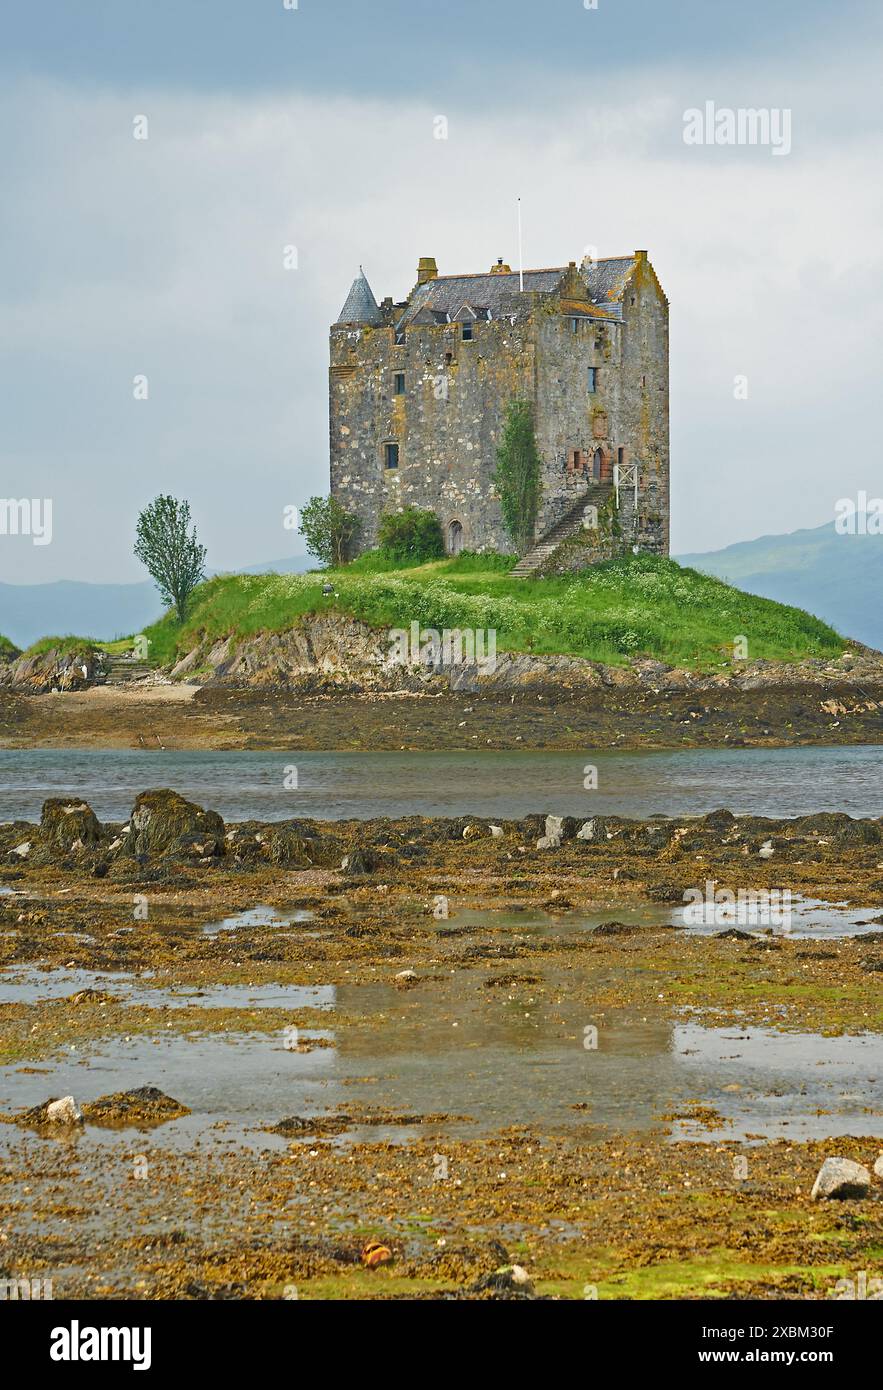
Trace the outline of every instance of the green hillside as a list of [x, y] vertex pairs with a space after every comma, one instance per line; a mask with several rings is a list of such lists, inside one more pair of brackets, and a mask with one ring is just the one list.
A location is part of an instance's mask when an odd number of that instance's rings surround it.
[[[219, 576], [200, 586], [183, 629], [168, 615], [147, 630], [152, 660], [165, 664], [193, 649], [204, 638], [220, 638], [232, 632], [242, 636], [292, 627], [303, 615], [335, 609], [379, 628], [406, 628], [415, 620], [423, 627], [496, 630], [497, 650], [542, 653], [567, 653], [611, 664], [621, 664], [637, 654], [648, 654], [674, 665], [711, 666], [730, 661], [736, 637], [747, 637], [749, 659], [795, 660], [803, 657], [840, 655], [844, 644], [833, 629], [808, 613], [745, 593], [670, 560], [645, 555], [618, 559], [569, 577], [525, 581], [510, 578], [511, 557], [466, 555], [413, 568], [380, 569], [376, 554], [343, 569], [298, 575]], [[333, 597], [322, 596], [322, 586], [330, 581], [336, 587]]]
[[883, 587], [883, 537], [876, 535], [840, 535], [831, 524], [736, 544], [715, 552], [679, 556], [679, 562], [742, 587], [745, 591], [810, 610], [850, 637], [878, 649], [883, 648], [883, 611], [879, 602]]

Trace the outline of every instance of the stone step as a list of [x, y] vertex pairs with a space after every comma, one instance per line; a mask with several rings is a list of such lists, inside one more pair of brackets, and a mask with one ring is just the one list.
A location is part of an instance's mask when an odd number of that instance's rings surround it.
[[106, 667], [105, 684], [118, 684], [144, 678], [151, 673], [152, 667], [144, 661], [123, 657], [116, 657], [109, 660]]
[[527, 577], [535, 572], [563, 541], [574, 535], [581, 529], [585, 507], [603, 502], [610, 494], [612, 490], [611, 483], [596, 483], [583, 494], [566, 514], [560, 519], [534, 548], [519, 560], [511, 572], [512, 577]]

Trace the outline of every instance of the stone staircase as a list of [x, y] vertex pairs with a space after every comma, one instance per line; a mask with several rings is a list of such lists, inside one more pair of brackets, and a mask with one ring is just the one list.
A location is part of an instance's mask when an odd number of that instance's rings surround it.
[[579, 532], [582, 527], [585, 509], [590, 505], [600, 509], [612, 494], [613, 486], [610, 482], [593, 482], [581, 495], [578, 501], [546, 532], [538, 543], [525, 555], [519, 561], [510, 573], [512, 577], [523, 578], [529, 577], [542, 567], [557, 547], [563, 542]]
[[141, 679], [151, 674], [152, 668], [148, 663], [133, 656], [114, 656], [107, 659], [105, 666], [106, 675], [104, 683], [110, 685], [117, 685], [127, 683]]

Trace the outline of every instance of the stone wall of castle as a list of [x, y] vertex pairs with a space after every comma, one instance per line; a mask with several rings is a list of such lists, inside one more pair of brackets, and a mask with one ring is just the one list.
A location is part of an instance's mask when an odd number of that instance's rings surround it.
[[[474, 323], [473, 341], [463, 341], [460, 324], [412, 324], [398, 343], [391, 315], [386, 326], [336, 325], [331, 332], [330, 436], [332, 492], [361, 521], [360, 550], [375, 545], [380, 514], [411, 504], [436, 511], [447, 538], [454, 521], [462, 525], [462, 547], [471, 550], [511, 550], [491, 481], [509, 400], [526, 399], [534, 405], [537, 442], [543, 462], [543, 500], [537, 528], [538, 539], [586, 494], [596, 451], [601, 450], [605, 477], [612, 478], [613, 462], [641, 461], [637, 526], [631, 494], [623, 491], [620, 521], [626, 540], [663, 554], [668, 552], [668, 308], [649, 263], [639, 258], [623, 302], [623, 323], [611, 318], [579, 318], [576, 332], [556, 296], [538, 297], [513, 325], [508, 317]], [[398, 443], [398, 468], [387, 468], [386, 445]], [[396, 376], [404, 376], [404, 393], [396, 391]], [[594, 390], [590, 390], [589, 368], [594, 369]]]
[[[380, 513], [409, 505], [436, 510], [447, 536], [452, 522], [461, 522], [463, 549], [510, 549], [491, 481], [507, 405], [512, 398], [534, 399], [535, 337], [532, 325], [502, 319], [476, 324], [474, 341], [462, 341], [460, 324], [411, 326], [402, 345], [396, 345], [393, 327], [332, 329], [331, 404], [331, 477], [333, 494], [360, 520], [362, 549], [375, 543]], [[395, 441], [399, 446], [398, 468], [386, 468], [385, 447]], [[404, 374], [404, 394], [396, 394], [395, 375]]]

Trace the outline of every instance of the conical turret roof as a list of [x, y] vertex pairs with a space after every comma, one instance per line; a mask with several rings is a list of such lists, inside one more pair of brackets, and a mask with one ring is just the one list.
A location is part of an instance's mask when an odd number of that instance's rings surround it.
[[361, 267], [359, 273], [354, 281], [336, 323], [359, 323], [375, 325], [383, 321], [377, 302]]

